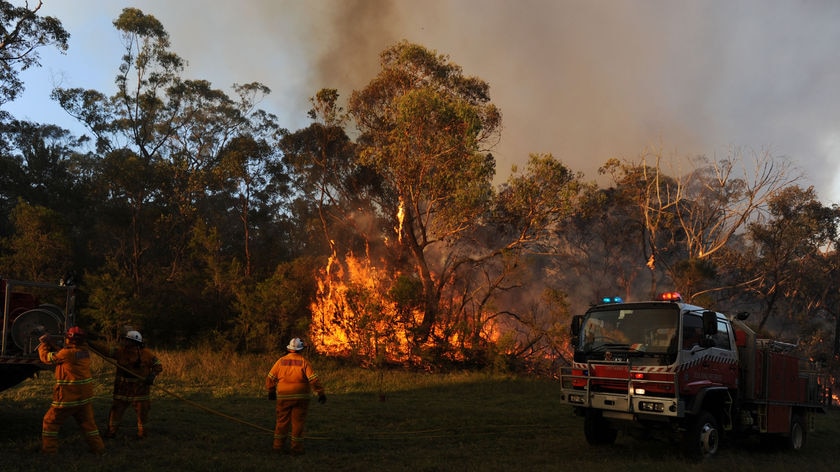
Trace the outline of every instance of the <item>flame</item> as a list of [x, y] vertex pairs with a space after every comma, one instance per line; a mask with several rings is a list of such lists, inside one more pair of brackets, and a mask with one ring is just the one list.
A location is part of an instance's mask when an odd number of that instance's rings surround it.
[[403, 227], [405, 215], [405, 209], [404, 200], [402, 196], [400, 196], [399, 201], [399, 205], [398, 210], [396, 216], [399, 223], [398, 227], [395, 229], [397, 233], [398, 238], [398, 242], [402, 243], [402, 237]]
[[[380, 365], [384, 363], [421, 364], [418, 349], [437, 347], [442, 340], [451, 347], [472, 348], [469, 341], [453, 327], [455, 322], [442, 322], [434, 327], [433, 334], [427, 344], [417, 345], [411, 335], [422, 322], [423, 314], [420, 309], [402, 309], [388, 296], [397, 277], [388, 271], [374, 266], [369, 257], [359, 258], [350, 253], [342, 259], [333, 254], [317, 278], [317, 290], [311, 309], [313, 314], [310, 335], [315, 348], [319, 353], [332, 356], [358, 359], [367, 365]], [[502, 337], [500, 326], [491, 319], [481, 326], [480, 337], [484, 342], [495, 343]]]
[[312, 305], [313, 321], [311, 328], [313, 339], [317, 339], [316, 349], [323, 354], [345, 357], [358, 357], [369, 362], [403, 362], [410, 358], [409, 328], [420, 322], [423, 313], [416, 312], [400, 317], [396, 304], [387, 297], [391, 279], [384, 271], [374, 267], [368, 258], [361, 259], [349, 254], [341, 261], [334, 255], [329, 258], [327, 266], [318, 278], [316, 297]]

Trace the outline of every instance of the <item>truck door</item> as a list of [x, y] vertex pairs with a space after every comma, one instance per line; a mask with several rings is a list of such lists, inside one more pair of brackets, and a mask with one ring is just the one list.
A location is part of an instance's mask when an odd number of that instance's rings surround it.
[[717, 333], [710, 335], [706, 335], [703, 328], [703, 320], [699, 314], [691, 313], [684, 313], [682, 321], [682, 336], [680, 346], [680, 354], [681, 384], [689, 391], [685, 393], [694, 394], [704, 387], [721, 385], [733, 388], [737, 384], [737, 357], [733, 350], [731, 330], [725, 319], [717, 319]]

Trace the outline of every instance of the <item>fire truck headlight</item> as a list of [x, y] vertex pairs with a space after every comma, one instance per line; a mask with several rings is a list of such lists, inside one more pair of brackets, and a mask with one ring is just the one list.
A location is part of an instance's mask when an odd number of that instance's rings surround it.
[[664, 412], [664, 406], [662, 403], [658, 402], [643, 401], [639, 403], [639, 410], [649, 412]]
[[584, 404], [584, 396], [580, 394], [570, 394], [568, 397], [568, 401], [571, 403]]
[[635, 394], [638, 395], [645, 395], [646, 391], [644, 388], [635, 388]]

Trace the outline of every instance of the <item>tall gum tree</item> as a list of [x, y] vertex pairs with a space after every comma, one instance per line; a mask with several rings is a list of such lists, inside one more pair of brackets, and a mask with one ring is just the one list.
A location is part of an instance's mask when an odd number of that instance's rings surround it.
[[501, 112], [490, 102], [489, 85], [482, 80], [464, 75], [460, 66], [450, 62], [449, 57], [403, 40], [381, 53], [379, 74], [364, 88], [351, 94], [348, 110], [359, 130], [360, 162], [373, 168], [398, 197], [399, 206], [391, 211], [400, 218], [398, 239], [410, 255], [416, 274], [422, 283], [424, 305], [422, 322], [416, 333], [416, 341], [422, 343], [428, 338], [440, 316], [441, 294], [453, 266], [446, 256], [446, 248], [474, 225], [485, 212], [493, 194], [491, 183], [495, 170], [494, 159], [486, 152], [495, 144], [501, 124]]
[[22, 7], [3, 0], [0, 4], [0, 73], [0, 106], [15, 99], [24, 89], [24, 85], [19, 76], [19, 72], [41, 64], [38, 48], [50, 45], [55, 46], [62, 53], [68, 49], [69, 34], [57, 18], [37, 15], [44, 3], [40, 0], [32, 6], [27, 2]]
[[[151, 264], [169, 283], [184, 277], [191, 235], [199, 219], [204, 218], [213, 226], [230, 227], [220, 213], [236, 211], [250, 226], [253, 209], [234, 196], [235, 202], [217, 202], [230, 196], [231, 185], [243, 190], [245, 182], [258, 182], [265, 160], [275, 157], [266, 148], [274, 149], [275, 118], [255, 107], [270, 90], [259, 83], [235, 85], [236, 100], [204, 80], [186, 80], [181, 77], [187, 63], [170, 49], [169, 35], [157, 19], [135, 8], [125, 8], [113, 23], [121, 35], [124, 51], [115, 81], [116, 93], [110, 96], [94, 90], [75, 89], [55, 89], [52, 95], [68, 113], [81, 121], [95, 137], [97, 152], [115, 167], [128, 166], [148, 178], [127, 182], [109, 179], [102, 183], [107, 187], [106, 195], [126, 195], [125, 211], [133, 212], [130, 225], [117, 226], [117, 230], [129, 232], [123, 239], [131, 242], [124, 264], [134, 281], [134, 295], [140, 297], [149, 278], [141, 276]], [[248, 151], [240, 148], [234, 157], [250, 164], [234, 170], [231, 142], [259, 144]], [[226, 245], [250, 258], [247, 226], [239, 243]], [[239, 197], [252, 198], [256, 189], [250, 188]], [[169, 267], [166, 273], [156, 267]], [[123, 184], [132, 187], [128, 193]]]
[[693, 169], [676, 177], [666, 175], [661, 168], [662, 150], [651, 149], [644, 152], [634, 161], [611, 159], [599, 171], [611, 175], [617, 187], [634, 194], [639, 217], [646, 235], [646, 263], [651, 272], [651, 297], [656, 293], [656, 269], [662, 265], [672, 282], [687, 299], [723, 288], [714, 286], [714, 273], [717, 257], [746, 230], [748, 224], [758, 220], [767, 209], [768, 201], [784, 188], [795, 183], [800, 176], [792, 172], [789, 162], [774, 156], [765, 150], [746, 156], [746, 149], [731, 147], [726, 158], [700, 156], [691, 160]]

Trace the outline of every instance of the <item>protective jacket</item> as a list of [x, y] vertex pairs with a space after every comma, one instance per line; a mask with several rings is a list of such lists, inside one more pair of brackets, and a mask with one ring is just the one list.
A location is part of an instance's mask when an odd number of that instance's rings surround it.
[[38, 347], [39, 357], [43, 363], [55, 365], [55, 383], [51, 407], [44, 416], [42, 426], [42, 452], [47, 453], [57, 453], [59, 444], [58, 439], [61, 426], [71, 416], [76, 420], [83, 432], [90, 451], [98, 454], [104, 452], [104, 445], [95, 422], [92, 402], [94, 391], [94, 386], [90, 367], [91, 361], [89, 352], [84, 345], [69, 342], [56, 352], [54, 347], [43, 341]]
[[266, 389], [270, 391], [274, 388], [278, 400], [285, 399], [310, 399], [313, 390], [320, 395], [325, 391], [320, 383], [318, 377], [310, 363], [300, 354], [296, 352], [291, 352], [276, 361], [266, 377]]
[[150, 386], [145, 380], [151, 376], [157, 376], [163, 369], [162, 365], [154, 353], [138, 345], [108, 346], [101, 343], [90, 343], [96, 351], [113, 359], [119, 366], [115, 374], [114, 387], [114, 399], [132, 402], [150, 400]]
[[52, 407], [71, 407], [83, 405], [91, 402], [94, 394], [94, 387], [90, 367], [91, 362], [89, 350], [70, 343], [58, 351], [53, 351], [50, 345], [42, 343], [38, 346], [40, 361], [46, 364], [55, 365], [55, 376], [56, 382], [53, 393]]

